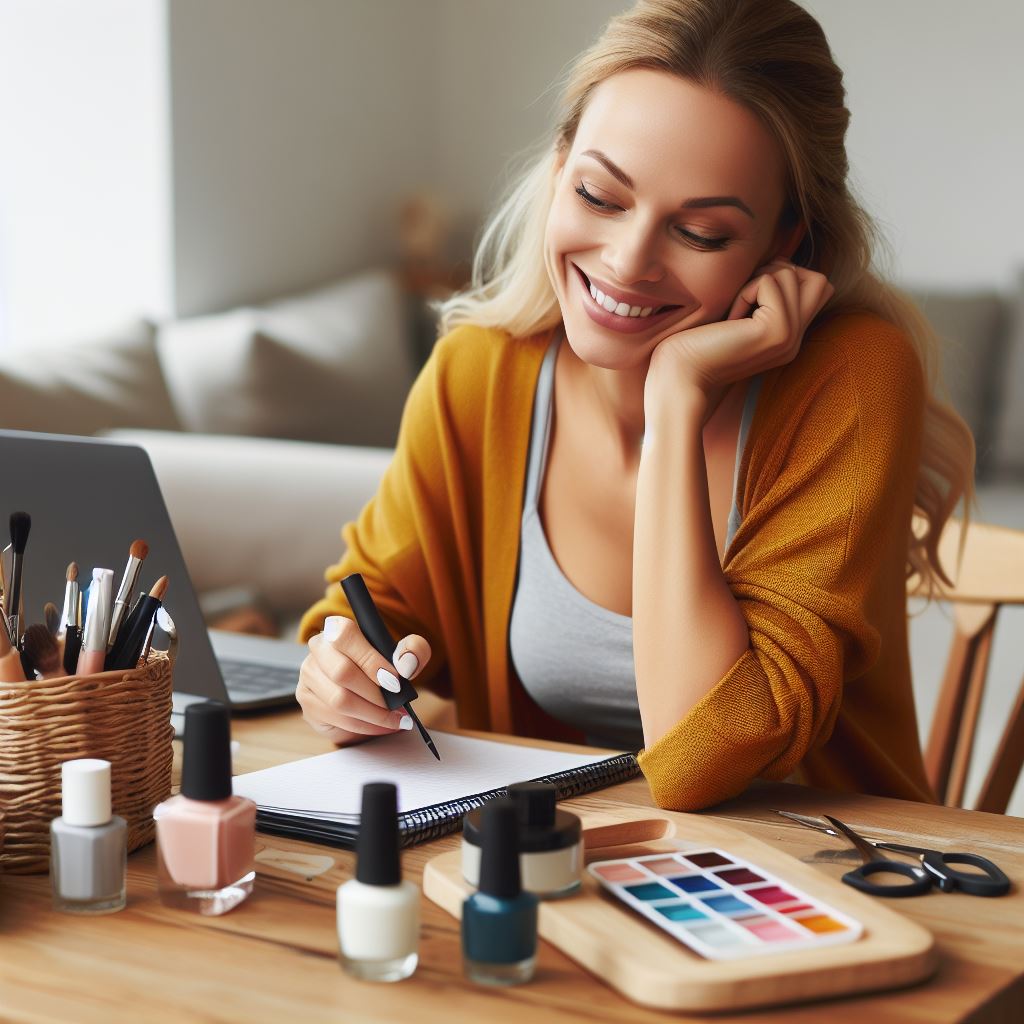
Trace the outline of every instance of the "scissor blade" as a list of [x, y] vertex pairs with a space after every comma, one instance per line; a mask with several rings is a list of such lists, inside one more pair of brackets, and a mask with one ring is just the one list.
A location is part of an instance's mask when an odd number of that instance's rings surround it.
[[797, 823], [824, 833], [835, 836], [838, 833], [819, 819], [792, 812], [781, 810], [776, 810], [775, 813]]

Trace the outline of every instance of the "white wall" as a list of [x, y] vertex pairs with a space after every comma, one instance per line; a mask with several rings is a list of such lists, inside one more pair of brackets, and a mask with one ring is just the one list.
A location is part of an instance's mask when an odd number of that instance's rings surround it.
[[845, 78], [852, 117], [847, 139], [853, 176], [870, 210], [881, 219], [895, 250], [899, 275], [910, 284], [1009, 286], [1024, 263], [1024, 116], [1020, 110], [1024, 95], [1024, 4], [1002, 0], [902, 0], [800, 0], [821, 22]]
[[394, 256], [398, 194], [426, 183], [437, 113], [431, 101], [435, 4], [398, 0], [173, 0], [169, 4], [173, 141], [175, 298], [178, 315], [199, 313], [292, 291]]
[[170, 309], [167, 83], [164, 56], [163, 0], [0, 0], [0, 253], [0, 345], [79, 338], [133, 313], [162, 314]]

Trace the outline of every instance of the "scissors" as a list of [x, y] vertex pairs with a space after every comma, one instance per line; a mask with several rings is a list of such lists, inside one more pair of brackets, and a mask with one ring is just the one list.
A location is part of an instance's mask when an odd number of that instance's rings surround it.
[[[1010, 880], [994, 862], [982, 856], [965, 852], [943, 852], [931, 849], [867, 839], [836, 818], [826, 815], [822, 816], [832, 827], [826, 826], [818, 819], [785, 811], [777, 811], [780, 815], [807, 827], [835, 836], [845, 836], [856, 848], [865, 863], [843, 875], [842, 880], [855, 888], [872, 895], [890, 897], [907, 897], [926, 893], [936, 884], [941, 891], [948, 892], [958, 889], [970, 895], [991, 897], [1005, 895], [1011, 887]], [[877, 849], [918, 856], [921, 867], [878, 856]], [[870, 876], [882, 872], [900, 874], [909, 880], [904, 883], [886, 884], [872, 881]], [[965, 864], [979, 869], [981, 873], [958, 871], [954, 864]]]

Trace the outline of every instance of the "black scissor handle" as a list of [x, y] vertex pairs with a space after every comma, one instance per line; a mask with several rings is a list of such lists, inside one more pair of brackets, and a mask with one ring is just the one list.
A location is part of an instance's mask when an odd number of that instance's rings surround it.
[[[921, 856], [924, 867], [938, 878], [940, 887], [945, 891], [957, 888], [970, 895], [990, 897], [1005, 895], [1011, 887], [1010, 880], [1000, 868], [989, 859], [979, 855], [961, 852], [940, 853], [932, 850]], [[980, 869], [984, 873], [957, 871], [953, 864], [966, 864]], [[943, 879], [948, 880], [943, 885]]]
[[[987, 896], [1003, 896], [1011, 889], [1011, 881], [997, 865], [986, 857], [964, 852], [945, 852], [897, 844], [879, 843], [878, 848], [893, 851], [918, 854], [925, 869], [933, 875], [937, 884], [942, 891], [949, 892], [957, 888], [970, 895]], [[984, 873], [957, 871], [953, 864], [966, 864], [980, 869]]]
[[[889, 897], [906, 897], [924, 894], [932, 888], [932, 879], [918, 867], [905, 863], [881, 859], [868, 862], [844, 874], [841, 880], [857, 889], [871, 895]], [[899, 874], [909, 879], [907, 883], [889, 885], [872, 882], [869, 876], [882, 872]]]

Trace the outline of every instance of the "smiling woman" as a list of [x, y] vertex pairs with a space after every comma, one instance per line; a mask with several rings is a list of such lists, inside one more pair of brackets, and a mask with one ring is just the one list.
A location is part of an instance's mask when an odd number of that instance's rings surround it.
[[[941, 579], [935, 543], [953, 507], [972, 495], [973, 443], [963, 422], [935, 397], [930, 368], [936, 340], [912, 303], [871, 270], [872, 224], [848, 192], [843, 79], [816, 21], [792, 0], [644, 0], [616, 19], [573, 67], [552, 144], [495, 213], [480, 242], [471, 286], [441, 306], [444, 335], [410, 394], [394, 459], [376, 496], [342, 532], [348, 550], [327, 572], [331, 586], [302, 622], [309, 649], [297, 696], [310, 723], [342, 744], [396, 729], [378, 691], [400, 672], [454, 699], [461, 726], [641, 748], [640, 763], [659, 805], [696, 809], [737, 794], [755, 777], [795, 777], [819, 786], [927, 800], [907, 656], [905, 582], [909, 571]], [[399, 642], [390, 665], [361, 639], [337, 580], [359, 571]], [[921, 537], [910, 531], [915, 509], [928, 525]]]

